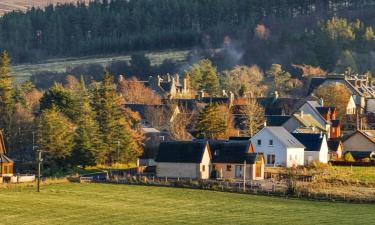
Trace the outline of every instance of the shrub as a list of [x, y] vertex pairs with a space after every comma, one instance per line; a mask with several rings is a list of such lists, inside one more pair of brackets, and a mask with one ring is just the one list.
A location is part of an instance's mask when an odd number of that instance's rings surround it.
[[351, 153], [349, 152], [347, 152], [346, 154], [345, 152], [344, 159], [346, 162], [355, 162], [355, 160]]

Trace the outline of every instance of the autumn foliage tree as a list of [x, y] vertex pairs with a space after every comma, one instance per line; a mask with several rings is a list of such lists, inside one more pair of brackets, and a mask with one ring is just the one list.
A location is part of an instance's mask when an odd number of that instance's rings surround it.
[[122, 79], [119, 81], [118, 90], [121, 95], [126, 103], [150, 104], [161, 104], [161, 99], [159, 95], [157, 94], [151, 89], [145, 86], [144, 82], [139, 81], [136, 77], [132, 77], [128, 79]]
[[316, 91], [314, 92], [316, 96], [323, 99], [324, 101], [324, 105], [327, 106], [335, 106], [337, 109], [337, 113], [339, 118], [341, 118], [346, 114], [346, 110], [350, 97], [351, 96], [350, 91], [344, 84], [338, 83], [328, 83], [330, 84], [323, 85], [316, 89]]

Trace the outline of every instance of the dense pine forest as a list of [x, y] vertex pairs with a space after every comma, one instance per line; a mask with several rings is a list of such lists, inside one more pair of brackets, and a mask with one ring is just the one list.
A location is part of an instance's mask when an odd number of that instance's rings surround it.
[[[371, 40], [372, 30], [366, 29], [375, 24], [375, 20], [372, 16], [375, 9], [375, 2], [367, 0], [300, 0], [265, 1], [259, 0], [193, 0], [189, 1], [167, 0], [95, 0], [88, 4], [81, 3], [50, 6], [44, 9], [33, 8], [25, 12], [14, 12], [4, 15], [0, 20], [0, 50], [8, 50], [14, 62], [35, 62], [47, 58], [56, 57], [122, 53], [131, 51], [191, 48], [208, 49], [228, 47], [228, 51], [219, 56], [222, 68], [236, 64], [256, 64], [265, 69], [273, 63], [279, 63], [290, 69], [292, 64], [308, 64], [318, 66], [331, 71], [335, 70], [337, 62], [340, 58], [351, 58], [355, 61], [366, 57], [374, 48], [367, 43]], [[335, 16], [347, 19], [343, 21], [332, 22], [330, 27], [325, 22]], [[361, 66], [352, 66], [360, 72], [372, 69], [371, 65]], [[338, 35], [331, 34], [330, 29], [336, 31]], [[361, 19], [359, 24], [349, 24], [356, 23], [356, 19]]]

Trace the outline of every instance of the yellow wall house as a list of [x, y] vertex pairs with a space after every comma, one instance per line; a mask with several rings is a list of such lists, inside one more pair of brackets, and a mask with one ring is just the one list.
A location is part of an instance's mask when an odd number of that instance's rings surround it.
[[[263, 154], [259, 153], [253, 153], [252, 144], [248, 141], [212, 141], [209, 143], [212, 157], [212, 165], [211, 178], [226, 179], [243, 179], [245, 171], [245, 180], [260, 180], [264, 179], [264, 161]], [[246, 171], [243, 169], [246, 165]]]
[[156, 159], [156, 174], [158, 177], [177, 178], [204, 179], [208, 179], [210, 175], [211, 156], [208, 143], [205, 141], [170, 141], [166, 142], [163, 142], [160, 144], [158, 153]]
[[4, 154], [6, 154], [6, 150], [4, 140], [2, 131], [0, 131], [0, 182], [10, 182], [11, 178], [13, 175], [13, 166], [14, 162], [9, 158]]

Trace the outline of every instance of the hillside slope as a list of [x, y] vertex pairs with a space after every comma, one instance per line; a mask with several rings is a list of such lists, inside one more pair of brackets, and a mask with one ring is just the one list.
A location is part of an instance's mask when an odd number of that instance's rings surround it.
[[44, 7], [49, 4], [67, 3], [72, 2], [74, 3], [78, 1], [76, 0], [1, 0], [0, 3], [0, 15], [2, 15], [7, 12], [9, 12], [15, 10], [19, 10], [24, 11], [33, 6], [38, 7]]

